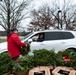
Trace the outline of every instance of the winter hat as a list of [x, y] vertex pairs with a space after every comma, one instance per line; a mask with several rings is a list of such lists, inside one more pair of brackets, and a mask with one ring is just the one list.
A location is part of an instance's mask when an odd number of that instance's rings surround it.
[[11, 31], [14, 31], [18, 29], [16, 27], [13, 27], [12, 26]]

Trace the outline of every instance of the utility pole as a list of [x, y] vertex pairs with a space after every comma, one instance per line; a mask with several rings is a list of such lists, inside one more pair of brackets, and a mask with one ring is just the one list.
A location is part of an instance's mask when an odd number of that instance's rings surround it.
[[7, 21], [8, 25], [7, 36], [10, 32], [10, 0], [7, 0], [8, 7], [7, 12], [8, 10], [7, 17]]
[[61, 28], [62, 30], [62, 11], [60, 10], [58, 10], [58, 29], [60, 29]]

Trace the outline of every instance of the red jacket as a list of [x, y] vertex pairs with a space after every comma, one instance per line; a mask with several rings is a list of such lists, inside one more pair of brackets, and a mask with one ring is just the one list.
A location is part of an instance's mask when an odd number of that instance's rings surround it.
[[13, 33], [9, 35], [7, 39], [8, 44], [7, 48], [8, 46], [8, 51], [11, 57], [12, 58], [13, 58], [20, 55], [21, 53], [20, 52], [20, 48], [21, 46], [25, 47], [27, 45], [24, 43], [22, 43], [20, 39], [16, 33]]

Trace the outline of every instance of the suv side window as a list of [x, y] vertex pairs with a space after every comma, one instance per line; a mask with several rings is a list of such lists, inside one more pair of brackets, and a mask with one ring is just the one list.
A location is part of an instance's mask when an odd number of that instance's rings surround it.
[[45, 40], [59, 40], [63, 39], [62, 34], [59, 32], [46, 32], [45, 35]]
[[33, 40], [31, 41], [36, 41], [34, 42], [38, 41], [36, 42], [41, 42], [45, 40], [45, 33], [38, 33], [29, 38]]
[[40, 42], [44, 41], [45, 39], [45, 34], [44, 33], [40, 33], [39, 32], [37, 41]]
[[74, 38], [74, 35], [70, 32], [62, 32], [63, 38], [64, 39], [69, 39]]

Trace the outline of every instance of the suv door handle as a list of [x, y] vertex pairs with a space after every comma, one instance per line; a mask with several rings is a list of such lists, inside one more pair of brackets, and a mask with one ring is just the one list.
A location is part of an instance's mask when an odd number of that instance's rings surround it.
[[65, 42], [61, 42], [61, 44], [65, 44]]
[[41, 43], [40, 45], [46, 45], [42, 43]]

